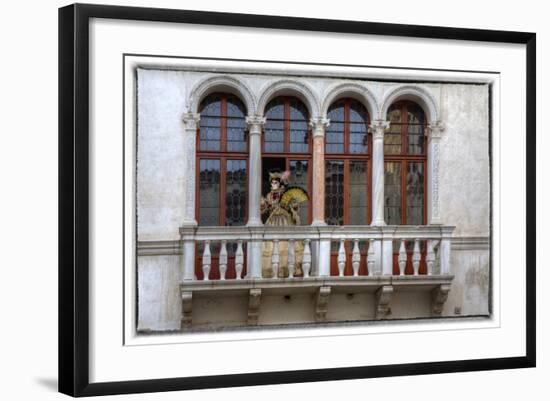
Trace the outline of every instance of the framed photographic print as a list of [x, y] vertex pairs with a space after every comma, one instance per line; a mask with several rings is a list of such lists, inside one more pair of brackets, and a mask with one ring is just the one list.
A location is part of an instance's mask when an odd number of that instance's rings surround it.
[[192, 11], [77, 4], [59, 9], [59, 185], [59, 386], [61, 393], [82, 396], [528, 367], [535, 366], [535, 34], [527, 33]]

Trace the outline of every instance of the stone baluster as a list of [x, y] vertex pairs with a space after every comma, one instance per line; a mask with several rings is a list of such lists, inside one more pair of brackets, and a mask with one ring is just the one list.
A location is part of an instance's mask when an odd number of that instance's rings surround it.
[[311, 118], [310, 125], [312, 129], [313, 137], [312, 168], [312, 225], [325, 225], [325, 167], [324, 157], [325, 149], [324, 139], [325, 135], [325, 130], [329, 124], [329, 120], [321, 117]]
[[372, 178], [373, 182], [372, 189], [372, 221], [371, 225], [376, 226], [381, 226], [385, 225], [384, 216], [384, 145], [383, 140], [385, 131], [389, 128], [390, 124], [388, 121], [380, 120], [374, 120], [370, 126], [373, 138], [372, 159]]
[[273, 240], [273, 248], [271, 261], [272, 267], [273, 276], [274, 278], [278, 278], [279, 268], [280, 263], [279, 250], [279, 240]]
[[221, 248], [219, 256], [219, 266], [220, 278], [221, 280], [225, 280], [226, 276], [228, 259], [227, 246], [227, 241], [222, 239], [221, 244]]
[[369, 247], [367, 253], [367, 263], [368, 275], [372, 276], [375, 275], [375, 270], [374, 272], [375, 266], [376, 256], [374, 247], [375, 241], [373, 238], [369, 239]]
[[344, 272], [346, 263], [346, 261], [345, 240], [341, 238], [338, 253], [338, 258], [337, 258], [339, 274], [340, 277], [344, 276]]
[[237, 249], [235, 257], [235, 261], [236, 279], [240, 280], [242, 278], [242, 274], [244, 263], [243, 241], [239, 240], [238, 242]]
[[415, 239], [413, 251], [412, 261], [414, 274], [415, 276], [419, 274], [419, 270], [421, 258], [419, 239]]
[[296, 244], [294, 240], [289, 240], [288, 245], [288, 261], [287, 265], [288, 265], [289, 278], [293, 278], [294, 277], [296, 261], [295, 254], [295, 246]]
[[309, 276], [310, 275], [311, 263], [312, 258], [311, 255], [310, 240], [306, 239], [304, 242], [304, 246], [302, 262], [302, 268], [304, 276], [304, 278]]
[[428, 240], [427, 243], [427, 252], [426, 256], [427, 272], [428, 275], [434, 275], [435, 255], [433, 247], [433, 240]]
[[204, 249], [202, 259], [202, 269], [205, 281], [209, 281], [209, 275], [211, 268], [211, 258], [210, 241], [206, 240], [208, 241], [205, 241]]
[[405, 275], [405, 271], [407, 260], [407, 254], [406, 250], [405, 241], [404, 239], [401, 239], [398, 258], [399, 271], [401, 276]]
[[353, 273], [354, 277], [359, 275], [359, 271], [361, 256], [359, 246], [359, 241], [358, 239], [354, 239], [354, 244], [352, 254], [352, 263]]

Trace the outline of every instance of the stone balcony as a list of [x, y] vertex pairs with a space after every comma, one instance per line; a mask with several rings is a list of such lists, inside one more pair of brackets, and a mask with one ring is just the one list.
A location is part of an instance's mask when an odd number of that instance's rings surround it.
[[[314, 226], [279, 227], [181, 227], [180, 231], [183, 254], [183, 279], [180, 284], [182, 307], [181, 330], [235, 326], [239, 327], [341, 321], [375, 320], [399, 318], [399, 313], [392, 313], [392, 304], [395, 310], [413, 308], [421, 317], [440, 316], [453, 280], [450, 263], [451, 237], [454, 227], [435, 225], [431, 226]], [[272, 250], [267, 257], [262, 251], [267, 242]], [[298, 275], [295, 271], [297, 264], [302, 266]], [[284, 261], [285, 275], [281, 274]], [[282, 248], [286, 251], [283, 261]]]

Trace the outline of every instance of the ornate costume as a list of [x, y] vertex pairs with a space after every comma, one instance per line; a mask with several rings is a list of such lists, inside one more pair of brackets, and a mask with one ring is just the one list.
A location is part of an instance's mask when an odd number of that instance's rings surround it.
[[[300, 224], [300, 218], [298, 212], [300, 203], [308, 199], [307, 193], [303, 189], [296, 187], [288, 187], [289, 171], [282, 173], [270, 173], [271, 190], [266, 196], [261, 198], [261, 213], [268, 215], [265, 225], [270, 226], [292, 226]], [[265, 241], [262, 246], [262, 276], [265, 278], [273, 277], [272, 261], [273, 249], [273, 242]], [[279, 277], [288, 277], [289, 273], [288, 268], [288, 241], [279, 241]], [[294, 276], [298, 276], [302, 275], [301, 265], [304, 247], [302, 241], [295, 241], [295, 265]]]

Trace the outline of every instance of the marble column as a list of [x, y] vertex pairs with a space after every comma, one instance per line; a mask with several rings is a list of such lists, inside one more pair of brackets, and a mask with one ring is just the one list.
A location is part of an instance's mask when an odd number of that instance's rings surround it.
[[329, 120], [321, 117], [311, 119], [310, 123], [313, 133], [313, 149], [312, 172], [312, 225], [319, 226], [326, 225], [325, 218], [325, 164], [324, 160], [325, 146], [324, 139], [326, 126], [327, 128], [329, 124]]
[[260, 207], [261, 193], [262, 168], [261, 157], [261, 139], [262, 129], [266, 120], [264, 117], [256, 116], [247, 116], [246, 121], [248, 126], [249, 138], [249, 168], [248, 191], [248, 219], [247, 226], [262, 226]]
[[370, 126], [371, 131], [373, 135], [372, 164], [372, 219], [371, 226], [382, 226], [386, 224], [384, 220], [384, 145], [383, 140], [385, 131], [389, 128], [390, 123], [388, 121], [380, 120], [374, 120]]
[[186, 175], [185, 190], [185, 201], [183, 219], [183, 226], [197, 226], [195, 205], [196, 193], [196, 146], [197, 130], [201, 115], [193, 113], [184, 113], [183, 117], [184, 129], [184, 155], [186, 156], [185, 163], [185, 171], [191, 173]]
[[427, 154], [428, 158], [427, 162], [428, 192], [428, 224], [442, 224], [442, 220], [440, 215], [439, 198], [439, 170], [440, 148], [440, 142], [444, 128], [440, 121], [436, 121], [429, 124], [427, 128], [428, 144]]
[[262, 227], [260, 203], [262, 194], [261, 193], [262, 167], [261, 158], [262, 154], [261, 149], [261, 135], [266, 119], [260, 116], [247, 116], [246, 121], [248, 126], [249, 138], [249, 158], [248, 191], [248, 217], [247, 226], [251, 227], [251, 239], [247, 245], [247, 278], [261, 278], [262, 258], [262, 249], [261, 232], [258, 231], [258, 227]]

